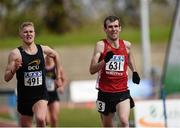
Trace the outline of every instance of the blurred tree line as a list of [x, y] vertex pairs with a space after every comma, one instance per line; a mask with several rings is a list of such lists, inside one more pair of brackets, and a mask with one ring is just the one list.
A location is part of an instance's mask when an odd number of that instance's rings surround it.
[[[89, 23], [89, 22], [93, 22], [103, 18], [108, 15], [116, 15], [120, 17], [122, 21], [120, 22], [124, 23], [125, 19], [128, 25], [138, 26], [140, 22], [139, 9], [140, 3], [139, 5], [140, 0], [0, 0], [0, 37], [6, 36], [10, 36], [17, 35], [19, 26], [23, 21], [31, 21], [35, 23], [37, 33], [47, 32], [61, 34], [69, 31], [74, 28], [78, 28]], [[166, 5], [168, 0], [153, 0], [158, 3]]]

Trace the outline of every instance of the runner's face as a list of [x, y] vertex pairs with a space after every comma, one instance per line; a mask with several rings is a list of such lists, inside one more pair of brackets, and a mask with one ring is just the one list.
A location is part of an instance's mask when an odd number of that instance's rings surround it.
[[119, 25], [119, 24], [118, 20], [117, 20], [113, 22], [110, 22], [109, 20], [107, 21], [106, 22], [106, 28], [104, 28], [105, 31], [108, 38], [113, 41], [117, 40], [119, 37], [119, 35], [121, 28]]
[[20, 36], [24, 43], [26, 43], [28, 45], [32, 44], [34, 41], [35, 34], [34, 27], [29, 25], [30, 26], [26, 26], [21, 30], [20, 35]]

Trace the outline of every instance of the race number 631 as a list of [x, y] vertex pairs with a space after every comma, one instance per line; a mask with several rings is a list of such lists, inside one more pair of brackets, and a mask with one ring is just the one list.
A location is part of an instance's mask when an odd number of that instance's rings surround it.
[[111, 71], [124, 71], [124, 69], [125, 57], [121, 55], [114, 55], [112, 59], [106, 64], [106, 70]]

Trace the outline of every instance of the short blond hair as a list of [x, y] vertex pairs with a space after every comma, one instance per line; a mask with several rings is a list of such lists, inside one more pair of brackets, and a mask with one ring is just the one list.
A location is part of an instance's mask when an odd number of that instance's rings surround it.
[[20, 32], [24, 27], [28, 26], [30, 26], [34, 27], [34, 26], [33, 22], [32, 22], [26, 21], [28, 22], [24, 22], [20, 25], [19, 30]]

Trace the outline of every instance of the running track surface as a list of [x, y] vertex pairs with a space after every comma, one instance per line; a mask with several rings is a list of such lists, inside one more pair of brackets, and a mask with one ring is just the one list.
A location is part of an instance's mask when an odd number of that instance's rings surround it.
[[[0, 127], [18, 127], [15, 121], [10, 121], [2, 119], [0, 119]], [[1, 106], [0, 113], [8, 113], [8, 109], [7, 106]]]
[[0, 121], [0, 127], [16, 127], [18, 126], [14, 123], [8, 122], [4, 122]]

